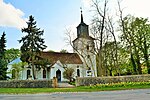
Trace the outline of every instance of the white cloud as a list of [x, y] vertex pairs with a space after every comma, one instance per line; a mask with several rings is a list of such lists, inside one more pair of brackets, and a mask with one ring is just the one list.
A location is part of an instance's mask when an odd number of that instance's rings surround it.
[[12, 5], [11, 4], [7, 4], [2, 0], [0, 0], [0, 26], [7, 27], [14, 27], [20, 29], [27, 26], [26, 22], [25, 21], [22, 17], [24, 16], [24, 14], [21, 10], [16, 8]]

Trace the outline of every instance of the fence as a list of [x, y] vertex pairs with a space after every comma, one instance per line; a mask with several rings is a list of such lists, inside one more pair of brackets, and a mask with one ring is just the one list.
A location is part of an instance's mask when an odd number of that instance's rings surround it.
[[123, 76], [116, 76], [110, 77], [112, 76], [102, 77], [81, 77], [83, 78], [79, 77], [76, 79], [76, 86], [86, 86], [100, 84], [114, 83], [125, 82], [145, 82], [150, 81], [150, 75], [146, 74], [148, 75], [137, 75]]
[[9, 80], [7, 81], [0, 81], [0, 88], [52, 88], [53, 87], [53, 83], [52, 80]]

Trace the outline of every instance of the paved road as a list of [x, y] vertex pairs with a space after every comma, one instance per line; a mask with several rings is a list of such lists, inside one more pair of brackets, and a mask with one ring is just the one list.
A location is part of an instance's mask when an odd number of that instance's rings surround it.
[[79, 93], [58, 93], [42, 94], [32, 94], [16, 95], [4, 95], [0, 94], [0, 100], [150, 100], [150, 89], [142, 89], [140, 90], [130, 90], [114, 91], [109, 91], [95, 92]]

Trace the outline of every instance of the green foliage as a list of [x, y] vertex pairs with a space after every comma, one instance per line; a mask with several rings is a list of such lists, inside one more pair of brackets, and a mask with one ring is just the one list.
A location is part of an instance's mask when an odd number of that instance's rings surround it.
[[6, 33], [5, 35], [4, 31], [0, 39], [0, 80], [5, 80], [9, 77], [6, 76], [7, 72], [7, 64], [5, 58], [5, 54], [6, 48], [5, 50], [6, 46], [6, 38], [5, 40]]
[[8, 63], [17, 58], [21, 56], [21, 53], [19, 49], [18, 49], [10, 48], [12, 49], [7, 49], [5, 53], [5, 59], [7, 60], [7, 64]]
[[48, 50], [48, 52], [56, 52], [53, 50]]
[[[127, 16], [123, 19], [122, 24], [123, 29], [122, 32], [123, 32], [121, 36], [122, 42], [123, 43], [124, 43], [129, 52], [131, 58], [130, 59], [132, 60], [130, 60], [133, 67], [134, 73], [137, 74], [142, 74], [142, 66], [145, 62], [146, 65], [148, 70], [148, 73], [150, 73], [150, 64], [148, 58], [149, 60], [149, 54], [148, 52], [150, 48], [150, 41], [149, 37], [150, 39], [150, 33], [149, 35], [150, 30], [150, 26], [149, 22], [147, 18], [140, 18], [132, 16]], [[144, 63], [142, 63], [143, 61]]]
[[[20, 63], [16, 63], [12, 64], [11, 72], [13, 77], [11, 78], [15, 79], [19, 79], [20, 75], [20, 73], [23, 69], [26, 64], [27, 66], [27, 63], [25, 62], [18, 62]], [[14, 71], [14, 72], [13, 73], [13, 71]], [[13, 74], [14, 74], [14, 75], [13, 76]]]
[[24, 61], [29, 62], [29, 57], [31, 60], [31, 56], [34, 56], [41, 51], [44, 51], [42, 50], [46, 49], [46, 47], [48, 46], [44, 45], [44, 39], [40, 37], [43, 35], [44, 31], [43, 29], [41, 32], [40, 28], [37, 28], [36, 23], [36, 21], [34, 21], [34, 17], [32, 15], [30, 16], [29, 17], [29, 22], [27, 22], [28, 26], [27, 28], [23, 28], [22, 31], [23, 32], [27, 33], [28, 34], [20, 39], [22, 40], [19, 40], [19, 43], [23, 43], [21, 47], [21, 50], [22, 54], [21, 59]]
[[66, 68], [64, 72], [63, 73], [64, 78], [68, 79], [70, 82], [72, 81], [74, 69], [70, 68]]
[[64, 53], [68, 53], [68, 51], [64, 49], [63, 49], [59, 52]]
[[127, 87], [125, 88], [131, 87], [129, 88], [135, 87], [147, 85], [150, 85], [150, 82], [121, 82], [119, 83], [113, 83], [101, 84], [97, 84], [93, 86], [89, 87], [92, 88], [108, 88], [106, 87], [112, 88], [123, 87]]
[[41, 31], [40, 28], [37, 28], [36, 23], [36, 21], [35, 21], [33, 16], [31, 16], [33, 15], [29, 16], [29, 21], [27, 22], [28, 26], [27, 28], [23, 28], [22, 30], [23, 34], [24, 32], [28, 34], [20, 39], [22, 40], [19, 40], [19, 43], [23, 43], [20, 49], [21, 49], [21, 59], [24, 63], [24, 61], [30, 63], [31, 63], [32, 67], [33, 77], [35, 80], [36, 76], [35, 78], [36, 74], [35, 76], [34, 64], [36, 60], [36, 56], [48, 46], [44, 45], [44, 38], [43, 40], [42, 36], [44, 32], [44, 30]]
[[[116, 50], [119, 48], [116, 48], [115, 44], [116, 46], [115, 42], [106, 42], [102, 49], [103, 49], [102, 53], [103, 61], [103, 65], [106, 69], [106, 72], [107, 76], [112, 76], [113, 74], [117, 74], [118, 70], [119, 69], [115, 66], [117, 66], [116, 57], [115, 58], [116, 54]], [[114, 72], [116, 73], [113, 73]]]

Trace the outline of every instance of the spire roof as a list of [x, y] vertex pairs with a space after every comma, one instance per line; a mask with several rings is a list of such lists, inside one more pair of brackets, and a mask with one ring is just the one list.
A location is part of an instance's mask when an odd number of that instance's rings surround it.
[[81, 23], [84, 23], [83, 19], [82, 8], [80, 8], [81, 10]]
[[77, 27], [77, 37], [89, 36], [88, 27], [89, 26], [85, 24], [83, 20], [82, 8], [80, 8], [81, 10], [81, 21], [79, 25]]

